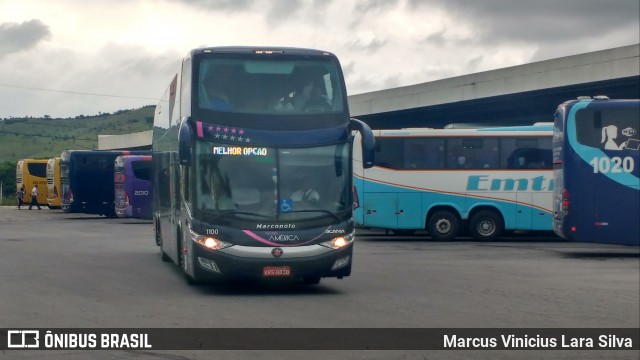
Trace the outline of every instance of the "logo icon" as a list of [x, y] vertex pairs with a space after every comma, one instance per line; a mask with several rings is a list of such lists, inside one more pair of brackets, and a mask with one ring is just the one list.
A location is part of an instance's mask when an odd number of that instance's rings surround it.
[[7, 348], [39, 348], [39, 330], [8, 330], [7, 334], [8, 340]]
[[274, 248], [273, 250], [272, 248], [271, 254], [276, 258], [278, 258], [282, 256], [284, 252], [281, 248]]

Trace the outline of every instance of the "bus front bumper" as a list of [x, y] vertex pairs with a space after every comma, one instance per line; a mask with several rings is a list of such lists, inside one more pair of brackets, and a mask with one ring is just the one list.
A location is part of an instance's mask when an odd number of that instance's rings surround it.
[[318, 245], [294, 247], [256, 247], [234, 246], [222, 250], [212, 251], [195, 244], [192, 249], [194, 253], [192, 258], [194, 270], [200, 277], [213, 279], [232, 278], [290, 279], [295, 279], [311, 277], [335, 277], [340, 278], [350, 275], [353, 256], [353, 242], [340, 249], [333, 249]]

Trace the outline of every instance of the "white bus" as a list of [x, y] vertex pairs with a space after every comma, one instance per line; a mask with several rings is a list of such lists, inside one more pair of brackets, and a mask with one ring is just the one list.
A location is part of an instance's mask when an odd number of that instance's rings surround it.
[[375, 166], [363, 170], [358, 147], [354, 147], [354, 162], [355, 222], [360, 227], [389, 229], [398, 234], [411, 234], [417, 230], [425, 230], [436, 240], [451, 240], [467, 229], [476, 240], [494, 240], [505, 230], [552, 230], [552, 195], [554, 187], [552, 169], [552, 123], [538, 123], [531, 126], [526, 126], [474, 129], [421, 129], [375, 130]]

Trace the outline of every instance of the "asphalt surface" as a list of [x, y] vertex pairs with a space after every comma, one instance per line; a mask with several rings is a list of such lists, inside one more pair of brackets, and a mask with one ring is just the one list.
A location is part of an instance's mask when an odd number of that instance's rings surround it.
[[[425, 234], [401, 237], [374, 230], [358, 230], [352, 276], [342, 280], [326, 279], [314, 286], [297, 283], [247, 283], [189, 287], [176, 265], [161, 262], [153, 237], [153, 227], [150, 221], [131, 219], [113, 219], [83, 214], [67, 214], [57, 210], [23, 210], [0, 206], [0, 328], [506, 328], [640, 328], [640, 261], [638, 247], [564, 242], [549, 234], [518, 234], [488, 243], [476, 242], [467, 237], [451, 242], [434, 242]], [[5, 351], [0, 357], [13, 358], [197, 359], [219, 358], [232, 359], [332, 358], [343, 359], [507, 358], [638, 358], [638, 351], [330, 351], [140, 351]]]

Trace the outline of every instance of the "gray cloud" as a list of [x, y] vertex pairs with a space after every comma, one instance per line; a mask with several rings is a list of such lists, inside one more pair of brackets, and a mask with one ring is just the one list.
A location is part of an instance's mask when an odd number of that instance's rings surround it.
[[483, 55], [479, 55], [467, 61], [466, 67], [468, 70], [469, 71], [476, 71], [476, 70], [482, 62], [484, 57]]
[[[327, 7], [334, 0], [279, 0], [275, 1], [269, 0], [168, 0], [191, 6], [198, 7], [211, 11], [220, 12], [248, 12], [259, 8], [264, 15], [265, 20], [270, 26], [275, 27], [291, 19], [300, 18], [317, 22], [323, 8]], [[301, 15], [304, 10], [305, 14]]]
[[445, 31], [444, 29], [437, 32], [430, 34], [426, 37], [425, 37], [424, 41], [428, 44], [436, 46], [441, 47], [445, 45], [447, 41], [445, 35]]
[[402, 74], [394, 74], [392, 75], [387, 77], [383, 80], [382, 84], [383, 88], [393, 88], [397, 87], [401, 85], [403, 79]]
[[269, 2], [270, 8], [267, 12], [266, 19], [267, 22], [272, 25], [278, 25], [283, 21], [296, 14], [300, 9], [303, 4], [300, 0], [281, 0]]
[[36, 46], [41, 41], [50, 37], [51, 34], [48, 27], [41, 21], [37, 19], [32, 20], [20, 23], [6, 23], [0, 24], [0, 58], [10, 54], [30, 49]]
[[473, 24], [477, 31], [478, 41], [485, 43], [493, 43], [497, 41], [518, 42], [560, 42], [570, 40], [585, 39], [616, 31], [634, 24], [637, 28], [639, 23], [640, 2], [636, 0], [615, 0], [611, 1], [591, 0], [562, 0], [515, 1], [493, 0], [474, 1], [458, 0], [409, 0], [409, 7], [415, 9], [429, 7], [442, 8], [463, 22]]
[[399, 0], [369, 0], [365, 1], [358, 1], [355, 7], [355, 11], [357, 14], [361, 14], [373, 11], [381, 10], [397, 4]]
[[382, 48], [387, 44], [387, 40], [382, 40], [375, 38], [377, 39], [373, 39], [367, 43], [363, 43], [360, 39], [351, 40], [347, 42], [346, 47], [356, 51], [365, 53], [372, 54], [376, 52]]
[[170, 1], [192, 5], [197, 6], [211, 10], [228, 11], [239, 11], [244, 10], [250, 8], [254, 1], [255, 0], [172, 0]]

